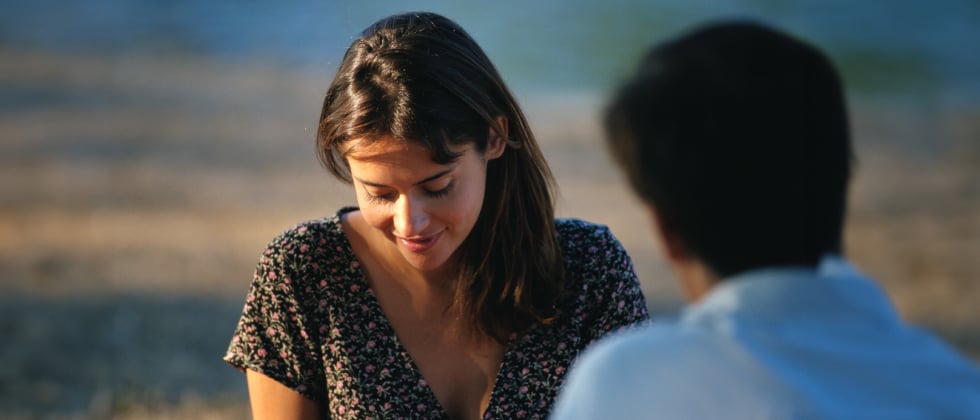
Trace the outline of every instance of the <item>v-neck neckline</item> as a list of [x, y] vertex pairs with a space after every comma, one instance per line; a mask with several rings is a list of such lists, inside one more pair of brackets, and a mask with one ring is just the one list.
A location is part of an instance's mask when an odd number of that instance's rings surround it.
[[[381, 306], [376, 294], [368, 281], [364, 267], [354, 251], [353, 246], [344, 229], [344, 216], [349, 212], [360, 210], [356, 207], [346, 207], [339, 210], [335, 216], [336, 220], [336, 228], [343, 239], [344, 252], [351, 256], [358, 264], [352, 269], [355, 275], [350, 276], [350, 280], [363, 288], [365, 302], [379, 319], [384, 321], [378, 325], [384, 329], [384, 333], [391, 339], [392, 347], [411, 368], [415, 382], [412, 386], [420, 386], [425, 389], [425, 393], [430, 403], [434, 403], [445, 418], [450, 418], [447, 412], [412, 356], [407, 350], [398, 336], [391, 322]], [[519, 338], [512, 339], [505, 347], [502, 359], [496, 375], [487, 406], [481, 414], [480, 419], [486, 418], [487, 414], [491, 413], [501, 388], [500, 381], [506, 377], [506, 369], [514, 363], [512, 359], [519, 345], [526, 340], [536, 328], [536, 323]]]

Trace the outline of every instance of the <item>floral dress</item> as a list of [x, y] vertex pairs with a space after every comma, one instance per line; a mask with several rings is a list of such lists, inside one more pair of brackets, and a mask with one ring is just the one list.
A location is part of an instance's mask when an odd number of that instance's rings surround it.
[[[261, 256], [241, 317], [224, 360], [234, 366], [259, 372], [319, 403], [331, 419], [448, 418], [414, 362], [403, 347], [382, 310], [341, 227], [340, 216], [353, 208], [344, 208], [334, 216], [297, 225], [276, 237]], [[606, 227], [572, 219], [558, 219], [557, 229], [565, 265], [566, 279], [565, 292], [559, 299], [555, 321], [547, 325], [533, 325], [523, 336], [512, 336], [504, 355], [484, 418], [546, 419], [570, 364], [588, 344], [611, 332], [647, 319], [645, 300], [626, 251]]]

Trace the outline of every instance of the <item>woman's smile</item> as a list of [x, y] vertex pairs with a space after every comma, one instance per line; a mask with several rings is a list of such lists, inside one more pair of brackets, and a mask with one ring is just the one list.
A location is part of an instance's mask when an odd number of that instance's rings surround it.
[[443, 233], [446, 230], [442, 230], [431, 235], [423, 236], [402, 237], [396, 234], [394, 235], [400, 245], [410, 252], [419, 254], [424, 253], [436, 246]]

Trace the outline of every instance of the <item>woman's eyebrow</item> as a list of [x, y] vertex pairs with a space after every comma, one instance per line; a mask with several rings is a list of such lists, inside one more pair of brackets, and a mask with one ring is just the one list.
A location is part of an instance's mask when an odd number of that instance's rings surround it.
[[[424, 184], [439, 178], [447, 174], [452, 171], [456, 167], [452, 167], [441, 171], [435, 174], [412, 184], [416, 186], [419, 185]], [[357, 181], [365, 185], [378, 188], [385, 188], [389, 186], [385, 185], [368, 181], [355, 177]]]
[[445, 175], [452, 171], [455, 167], [455, 166], [446, 169], [435, 174], [420, 181], [412, 185], [419, 185], [424, 184], [433, 180], [440, 178]]

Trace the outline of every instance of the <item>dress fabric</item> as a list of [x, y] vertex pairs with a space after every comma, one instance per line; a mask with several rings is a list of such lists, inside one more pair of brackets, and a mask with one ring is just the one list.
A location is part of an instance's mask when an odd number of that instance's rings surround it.
[[553, 420], [658, 418], [676, 419], [980, 419], [980, 368], [933, 334], [903, 322], [881, 289], [839, 256], [827, 256], [817, 269], [793, 268], [767, 268], [744, 273], [722, 281], [697, 302], [687, 307], [676, 322], [658, 322], [604, 339], [586, 352], [572, 369], [552, 416]]
[[[258, 371], [318, 403], [331, 419], [404, 418], [448, 418], [408, 353], [400, 343], [371, 290], [339, 222], [342, 214], [356, 209], [346, 207], [333, 216], [300, 224], [275, 237], [261, 257], [244, 308], [224, 360], [237, 368]], [[566, 270], [566, 288], [559, 300], [555, 320], [547, 325], [534, 325], [520, 337], [512, 335], [483, 418], [546, 418], [571, 362], [585, 347], [606, 334], [648, 319], [646, 303], [627, 253], [608, 228], [573, 219], [557, 219], [556, 224]]]

